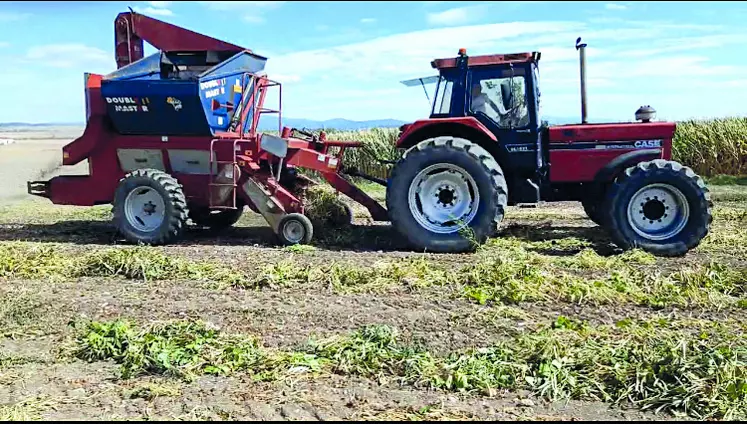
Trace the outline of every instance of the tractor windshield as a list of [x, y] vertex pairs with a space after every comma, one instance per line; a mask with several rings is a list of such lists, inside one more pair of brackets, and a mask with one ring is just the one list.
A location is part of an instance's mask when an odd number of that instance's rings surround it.
[[527, 103], [526, 82], [524, 68], [518, 68], [507, 70], [487, 70], [473, 71], [473, 76], [471, 90], [471, 113], [484, 114], [502, 128], [521, 128], [529, 126], [529, 117]]

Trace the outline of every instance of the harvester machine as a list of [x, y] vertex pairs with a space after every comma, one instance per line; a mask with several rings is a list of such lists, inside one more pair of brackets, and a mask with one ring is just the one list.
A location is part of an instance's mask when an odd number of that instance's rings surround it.
[[[309, 243], [314, 228], [306, 215], [302, 192], [312, 181], [297, 172], [298, 168], [315, 171], [339, 191], [365, 206], [375, 220], [388, 220], [385, 209], [341, 174], [341, 158], [347, 148], [359, 147], [360, 142], [327, 140], [324, 133], [312, 134], [281, 126], [281, 110], [263, 107], [268, 95], [281, 95], [280, 83], [269, 79], [264, 70], [267, 59], [245, 48], [206, 36], [130, 11], [118, 15], [115, 21], [116, 58], [117, 70], [106, 75], [85, 73], [85, 90], [87, 125], [82, 135], [63, 148], [63, 165], [73, 165], [88, 159], [89, 175], [57, 176], [48, 181], [28, 182], [28, 193], [48, 198], [55, 204], [89, 206], [112, 203], [114, 225], [128, 241], [149, 244], [164, 244], [177, 239], [185, 229], [188, 219], [199, 225], [218, 228], [234, 225], [246, 207], [262, 215], [284, 244]], [[278, 122], [278, 135], [258, 132], [260, 117], [276, 115]], [[159, 49], [157, 53], [144, 57], [143, 40]]]

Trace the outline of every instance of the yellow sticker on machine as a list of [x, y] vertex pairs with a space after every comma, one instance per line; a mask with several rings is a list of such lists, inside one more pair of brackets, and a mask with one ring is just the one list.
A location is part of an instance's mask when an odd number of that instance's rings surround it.
[[242, 92], [241, 87], [240, 85], [235, 85], [234, 84], [233, 89], [235, 93], [240, 93]]

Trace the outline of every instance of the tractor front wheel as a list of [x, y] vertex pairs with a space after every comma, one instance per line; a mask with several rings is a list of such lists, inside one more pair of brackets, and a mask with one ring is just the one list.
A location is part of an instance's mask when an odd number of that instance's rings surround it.
[[114, 224], [119, 232], [130, 242], [147, 244], [152, 245], [165, 244], [179, 237], [185, 228], [188, 217], [188, 209], [186, 199], [181, 186], [176, 179], [164, 172], [153, 169], [138, 169], [127, 175], [120, 182], [115, 194], [112, 211]]
[[501, 168], [492, 156], [483, 148], [465, 139], [454, 137], [443, 136], [423, 141], [406, 152], [393, 170], [387, 190], [386, 201], [390, 219], [394, 228], [418, 249], [435, 252], [462, 252], [472, 250], [494, 234], [504, 215], [507, 202], [507, 185]]
[[681, 256], [697, 246], [707, 234], [712, 220], [712, 204], [709, 191], [701, 178], [690, 169], [676, 162], [658, 159], [653, 161], [643, 162], [627, 169], [618, 177], [607, 193], [605, 206], [603, 211], [609, 233], [614, 242], [623, 249], [639, 248], [659, 256]]

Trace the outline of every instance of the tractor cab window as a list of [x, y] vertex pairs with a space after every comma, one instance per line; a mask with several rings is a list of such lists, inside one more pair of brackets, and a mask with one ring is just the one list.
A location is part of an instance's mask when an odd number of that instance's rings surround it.
[[521, 128], [529, 126], [529, 117], [527, 103], [525, 72], [522, 68], [508, 69], [502, 70], [474, 71], [470, 88], [471, 101], [469, 110], [474, 114], [484, 114], [493, 121], [501, 128]]
[[539, 76], [539, 71], [537, 66], [533, 63], [532, 70], [534, 78], [535, 96], [537, 103], [538, 110], [537, 111], [537, 119], [538, 123], [541, 123], [542, 111], [541, 95], [540, 91]]
[[436, 94], [433, 105], [432, 115], [449, 114], [450, 112], [452, 96], [453, 80], [442, 76], [439, 79], [436, 89]]

